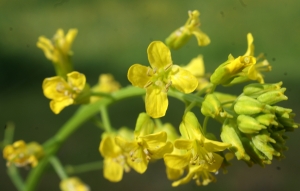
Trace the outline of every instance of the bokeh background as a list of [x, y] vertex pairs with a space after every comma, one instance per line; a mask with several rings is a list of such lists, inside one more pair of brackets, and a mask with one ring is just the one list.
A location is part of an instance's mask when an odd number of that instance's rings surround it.
[[[300, 69], [300, 1], [294, 0], [281, 1], [277, 0], [229, 0], [225, 1], [219, 0], [115, 0], [54, 0], [50, 1], [34, 0], [21, 1], [15, 0], [0, 0], [0, 128], [0, 138], [2, 139], [5, 125], [9, 120], [16, 124], [14, 140], [36, 141], [42, 143], [55, 134], [61, 126], [76, 110], [77, 106], [68, 107], [59, 115], [53, 114], [49, 108], [49, 101], [43, 96], [41, 86], [43, 79], [55, 75], [50, 61], [46, 60], [42, 51], [36, 47], [37, 38], [41, 35], [51, 38], [59, 27], [66, 31], [70, 28], [78, 28], [79, 32], [73, 45], [73, 60], [75, 69], [85, 74], [90, 84], [96, 84], [100, 73], [112, 73], [123, 86], [130, 84], [126, 77], [127, 69], [134, 63], [148, 64], [146, 49], [152, 40], [163, 40], [174, 30], [185, 23], [188, 10], [200, 10], [201, 29], [211, 37], [211, 44], [206, 47], [198, 47], [195, 38], [180, 50], [172, 51], [172, 57], [175, 64], [186, 64], [199, 54], [203, 54], [207, 72], [212, 73], [217, 66], [226, 60], [229, 53], [238, 56], [244, 54], [247, 47], [246, 34], [251, 31], [255, 40], [255, 54], [265, 53], [273, 68], [272, 72], [265, 75], [266, 82], [274, 82], [283, 81], [289, 101], [282, 102], [282, 106], [292, 108], [297, 115], [296, 121], [300, 121], [299, 95]], [[163, 160], [150, 164], [146, 174], [140, 175], [132, 171], [124, 176], [120, 183], [111, 183], [104, 179], [101, 170], [77, 175], [94, 190], [149, 190], [166, 191], [209, 190], [240, 191], [286, 190], [297, 191], [300, 186], [300, 157], [299, 130], [288, 134], [289, 138], [287, 145], [290, 149], [285, 153], [286, 159], [274, 162], [264, 168], [257, 166], [250, 168], [243, 162], [234, 160], [228, 174], [219, 173], [217, 182], [205, 187], [197, 187], [194, 182], [175, 188], [171, 188], [171, 181], [167, 181]], [[102, 160], [98, 150], [101, 130], [88, 122], [73, 134], [57, 153], [63, 164], [75, 165]], [[123, 126], [134, 127], [137, 114], [144, 111], [144, 105], [141, 98], [115, 104], [109, 109], [113, 126], [117, 128]], [[59, 179], [50, 166], [43, 176], [37, 190], [48, 191], [58, 190]], [[171, 122], [178, 128], [183, 110], [183, 104], [171, 98], [171, 103], [166, 116], [162, 120]], [[12, 191], [16, 190], [6, 173], [5, 161], [0, 157], [0, 191]], [[225, 91], [240, 94], [242, 85], [229, 88], [218, 88]], [[220, 124], [210, 122], [208, 128], [216, 133], [220, 132]], [[22, 175], [26, 176], [29, 170], [21, 169]]]

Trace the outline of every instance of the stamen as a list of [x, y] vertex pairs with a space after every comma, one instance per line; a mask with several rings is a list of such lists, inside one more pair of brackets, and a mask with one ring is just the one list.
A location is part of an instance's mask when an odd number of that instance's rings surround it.
[[166, 93], [168, 91], [170, 86], [172, 85], [172, 81], [168, 82], [165, 86]]
[[174, 65], [172, 63], [168, 65], [163, 69], [166, 71], [170, 68], [172, 67], [170, 66]]
[[151, 77], [153, 75], [150, 74], [151, 70], [150, 66], [149, 68], [148, 66], [147, 75], [147, 76]]
[[151, 84], [152, 85], [153, 82], [152, 81], [148, 81], [144, 86], [144, 88], [148, 88]]

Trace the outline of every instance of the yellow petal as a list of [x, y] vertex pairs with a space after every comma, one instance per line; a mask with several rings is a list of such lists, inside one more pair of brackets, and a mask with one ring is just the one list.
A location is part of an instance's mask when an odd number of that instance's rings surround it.
[[205, 72], [203, 57], [204, 56], [200, 55], [197, 57], [192, 59], [187, 66], [183, 67], [183, 69], [187, 70], [192, 74], [197, 77], [201, 77], [204, 76]]
[[179, 169], [181, 170], [177, 169], [169, 168], [170, 167], [166, 166], [166, 170], [167, 178], [170, 180], [175, 180], [179, 178], [179, 177], [183, 175], [184, 171], [183, 169]]
[[163, 156], [167, 153], [171, 153], [173, 150], [173, 144], [171, 142], [167, 142], [167, 143], [161, 146], [158, 145], [157, 147], [150, 147], [148, 150], [150, 154], [151, 152], [151, 158], [154, 159], [159, 159], [163, 158]]
[[145, 136], [141, 136], [138, 138], [140, 138], [144, 141], [146, 142], [148, 147], [154, 147], [159, 144], [164, 143], [165, 143], [167, 139], [167, 135], [166, 132], [162, 131], [161, 132], [150, 134]]
[[144, 87], [150, 80], [151, 79], [150, 76], [147, 75], [149, 69], [150, 71], [151, 69], [142, 65], [138, 64], [133, 64], [129, 69], [127, 75], [128, 79], [132, 84], [134, 86], [141, 87], [139, 88], [144, 88]]
[[167, 166], [174, 169], [184, 169], [190, 163], [191, 153], [189, 152], [185, 153], [187, 154], [180, 155], [172, 154], [168, 154], [168, 153], [164, 155], [164, 159], [166, 166]]
[[221, 165], [223, 161], [223, 157], [222, 157], [219, 155], [215, 153], [212, 153], [213, 155], [214, 162], [210, 164], [209, 163], [206, 167], [206, 171], [207, 170], [211, 172], [215, 172], [218, 171], [221, 166]]
[[178, 149], [184, 150], [188, 150], [192, 149], [194, 141], [193, 140], [179, 139], [174, 142], [174, 146]]
[[136, 149], [137, 147], [138, 149], [138, 144], [134, 141], [128, 141], [123, 138], [119, 136], [118, 136], [116, 137], [115, 138], [115, 143], [125, 152], [129, 152]]
[[58, 99], [65, 96], [64, 93], [59, 91], [59, 90], [61, 86], [64, 90], [64, 87], [68, 87], [69, 86], [63, 78], [59, 76], [54, 76], [56, 77], [47, 78], [43, 81], [43, 85], [42, 86], [44, 95], [48, 98], [51, 99]]
[[104, 175], [105, 178], [112, 182], [118, 182], [122, 179], [123, 173], [123, 168], [120, 164], [116, 162], [111, 158], [105, 158], [104, 161], [104, 167], [103, 171]]
[[245, 52], [244, 56], [254, 56], [254, 48], [253, 41], [254, 41], [253, 37], [251, 33], [248, 33], [247, 35], [247, 39], [248, 47], [246, 53]]
[[114, 157], [121, 153], [121, 149], [119, 148], [120, 147], [116, 145], [114, 137], [110, 135], [107, 135], [102, 139], [100, 144], [99, 149], [100, 152], [103, 157]]
[[144, 113], [140, 113], [137, 120], [134, 133], [136, 137], [139, 136], [148, 135], [152, 133], [153, 133], [154, 129], [154, 123], [152, 119], [145, 113], [143, 112]]
[[79, 90], [83, 90], [84, 87], [86, 82], [86, 78], [85, 75], [75, 71], [67, 74], [68, 79], [68, 83], [72, 86], [71, 87], [75, 88]]
[[147, 158], [146, 159], [146, 155], [143, 150], [142, 147], [137, 148], [135, 151], [132, 155], [131, 159], [128, 160], [128, 164], [136, 171], [141, 174], [142, 174], [146, 171], [148, 163], [149, 162]]
[[202, 135], [201, 131], [200, 130], [200, 125], [197, 118], [194, 113], [190, 112], [187, 112], [184, 116], [183, 120], [180, 125], [179, 129], [181, 134], [183, 138], [192, 140], [195, 139], [200, 139]]
[[152, 68], [161, 69], [165, 68], [167, 66], [172, 65], [171, 53], [169, 49], [163, 42], [159, 41], [153, 41], [148, 47], [147, 51], [148, 55], [148, 59], [150, 64]]
[[209, 44], [210, 44], [210, 39], [207, 34], [203, 33], [199, 28], [194, 28], [194, 30], [192, 32], [195, 36], [197, 39], [199, 47], [200, 46], [205, 46]]
[[53, 52], [54, 48], [52, 42], [50, 40], [43, 36], [40, 36], [37, 43], [37, 47], [43, 50], [44, 53], [47, 59], [52, 60], [53, 56]]
[[69, 29], [69, 30], [65, 37], [65, 46], [64, 48], [66, 53], [69, 53], [70, 49], [71, 46], [74, 40], [77, 35], [78, 31], [77, 29]]
[[146, 109], [147, 114], [153, 118], [158, 118], [164, 116], [168, 107], [168, 104], [167, 93], [158, 88], [156, 88], [151, 86], [147, 88], [145, 101]]
[[211, 152], [217, 152], [222, 151], [230, 147], [231, 145], [232, 144], [220, 142], [207, 139], [205, 139], [204, 144], [205, 149]]
[[172, 68], [172, 72], [171, 79], [173, 88], [174, 87], [180, 91], [184, 93], [190, 93], [194, 91], [197, 87], [198, 86], [198, 82], [197, 78], [188, 71], [176, 65], [173, 65]]
[[56, 114], [59, 114], [63, 108], [64, 109], [67, 106], [71, 105], [75, 102], [74, 101], [72, 98], [66, 97], [65, 98], [58, 100], [52, 100], [50, 103], [50, 107], [52, 111]]

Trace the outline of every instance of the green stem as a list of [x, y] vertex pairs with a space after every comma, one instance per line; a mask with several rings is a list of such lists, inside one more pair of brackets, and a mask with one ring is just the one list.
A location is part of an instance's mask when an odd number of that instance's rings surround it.
[[8, 122], [6, 125], [6, 127], [4, 133], [4, 137], [2, 145], [4, 148], [7, 145], [12, 144], [13, 140], [15, 126], [12, 122]]
[[81, 106], [77, 111], [62, 127], [56, 134], [55, 136], [51, 138], [43, 144], [45, 150], [45, 154], [44, 158], [40, 160], [38, 166], [31, 170], [31, 171], [27, 178], [25, 191], [32, 191], [36, 189], [37, 184], [49, 162], [49, 158], [56, 153], [61, 146], [64, 141], [82, 124], [89, 119], [99, 111], [99, 107], [103, 105], [107, 106], [108, 105], [124, 99], [144, 95], [146, 90], [134, 87], [129, 87], [118, 91], [113, 94], [112, 95], [114, 99], [104, 98], [92, 104]]
[[16, 187], [18, 191], [24, 191], [25, 186], [24, 182], [19, 174], [18, 168], [13, 165], [10, 165], [7, 170], [7, 172], [13, 183]]
[[106, 132], [111, 132], [112, 130], [112, 129], [109, 118], [107, 110], [107, 107], [105, 105], [101, 105], [103, 106], [100, 106], [101, 116], [103, 122], [103, 126]]
[[53, 156], [49, 158], [49, 160], [56, 172], [62, 181], [63, 180], [68, 178], [68, 177], [65, 171], [57, 157]]
[[101, 170], [103, 167], [103, 161], [95, 161], [97, 162], [93, 162], [85, 164], [74, 166], [69, 165], [65, 167], [65, 170], [68, 174], [69, 175], [82, 173], [90, 171], [99, 170]]
[[110, 93], [100, 92], [90, 92], [90, 96], [94, 96], [103, 97], [113, 98], [113, 97]]
[[206, 132], [208, 121], [210, 117], [209, 116], [205, 116], [203, 123], [203, 130], [204, 136], [206, 133]]

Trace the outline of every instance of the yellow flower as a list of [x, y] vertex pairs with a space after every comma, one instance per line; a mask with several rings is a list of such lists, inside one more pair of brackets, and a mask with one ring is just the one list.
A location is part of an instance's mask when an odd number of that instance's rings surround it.
[[59, 76], [52, 77], [50, 78], [46, 78], [43, 82], [43, 92], [46, 97], [53, 100], [50, 103], [50, 107], [52, 111], [56, 114], [60, 113], [63, 108], [70, 105], [77, 103], [81, 103], [85, 101], [87, 101], [83, 99], [84, 96], [79, 97], [79, 95], [83, 95], [83, 93], [88, 92], [88, 87], [86, 84], [86, 80], [85, 75], [75, 71], [68, 74], [67, 75], [67, 81], [63, 78]]
[[198, 82], [196, 78], [188, 71], [176, 65], [173, 65], [170, 50], [162, 42], [158, 41], [153, 41], [149, 46], [147, 50], [148, 55], [148, 59], [152, 68], [147, 67], [139, 64], [135, 64], [130, 67], [127, 75], [130, 82], [135, 86], [142, 88], [146, 88], [146, 97], [145, 101], [146, 109], [147, 114], [154, 118], [158, 118], [164, 116], [166, 112], [168, 105], [167, 93], [169, 88], [173, 87], [182, 92], [186, 93], [190, 93], [194, 91], [198, 86]]
[[185, 25], [181, 27], [175, 31], [166, 39], [166, 43], [169, 47], [174, 49], [178, 49], [184, 45], [191, 37], [193, 34], [197, 39], [199, 47], [200, 46], [205, 46], [209, 44], [210, 42], [210, 38], [204, 33], [199, 29], [200, 25], [200, 21], [199, 18], [200, 14], [199, 11], [195, 10], [194, 11], [190, 11], [188, 12], [189, 18], [185, 24]]
[[61, 191], [90, 191], [89, 187], [82, 182], [79, 178], [75, 177], [72, 177], [65, 179], [61, 181], [60, 186]]
[[129, 172], [130, 170], [129, 166], [128, 166], [126, 157], [123, 153], [121, 149], [115, 142], [115, 137], [116, 136], [108, 134], [110, 135], [105, 135], [100, 144], [99, 149], [99, 150], [101, 154], [104, 158], [104, 169], [103, 174], [104, 172], [104, 177], [112, 182], [118, 182], [122, 179], [123, 175], [123, 171], [125, 170], [125, 172]]
[[[257, 62], [254, 64], [248, 67], [246, 67], [240, 75], [240, 76], [234, 79], [230, 84], [232, 84], [241, 83], [246, 81], [253, 80], [257, 81], [262, 84], [264, 83], [263, 74], [262, 76], [261, 72], [271, 71], [271, 67], [268, 61], [264, 58], [263, 54], [259, 55], [261, 56], [256, 57]], [[244, 56], [254, 56], [254, 46], [253, 41], [254, 41], [253, 37], [251, 33], [248, 33], [247, 36], [248, 47], [246, 53], [245, 52]]]
[[44, 52], [45, 55], [47, 59], [51, 60], [54, 64], [57, 74], [57, 75], [61, 76], [65, 78], [66, 74], [72, 71], [73, 67], [71, 63], [70, 58], [72, 55], [71, 46], [77, 34], [77, 29], [70, 29], [66, 35], [64, 35], [64, 31], [62, 29], [58, 29], [52, 40], [48, 39], [44, 36], [40, 36], [38, 41], [37, 43], [37, 47], [41, 48]]
[[204, 64], [203, 57], [202, 55], [197, 56], [199, 57], [194, 58], [184, 67], [182, 68], [187, 70], [192, 74], [198, 79], [198, 85], [197, 90], [201, 90], [206, 87], [209, 83], [209, 82], [205, 76], [205, 68]]
[[34, 167], [38, 164], [38, 160], [43, 156], [43, 149], [38, 143], [34, 142], [32, 142], [27, 144], [22, 140], [20, 140], [15, 142], [11, 145], [7, 145], [4, 149], [3, 152], [3, 156], [7, 161], [7, 165], [15, 164], [18, 167], [23, 167], [29, 165], [33, 166]]
[[208, 172], [217, 172], [221, 165], [224, 159], [219, 155], [214, 152], [219, 152], [224, 150], [230, 146], [230, 144], [220, 142], [207, 139], [202, 133], [200, 129], [200, 125], [196, 117], [192, 112], [186, 113], [182, 122], [180, 125], [180, 131], [183, 139], [176, 140], [174, 144], [175, 148], [186, 151], [185, 153], [181, 154], [165, 154], [164, 159], [166, 165], [175, 169], [183, 169], [188, 168], [189, 172], [186, 177], [182, 179], [179, 183], [174, 183], [173, 187], [179, 184], [185, 183], [191, 179], [192, 177], [197, 175], [200, 176], [200, 174]]
[[[116, 91], [120, 89], [121, 85], [117, 82], [111, 74], [101, 74], [99, 77], [99, 81], [97, 85], [91, 89], [95, 92], [98, 92], [111, 93]], [[90, 101], [92, 103], [102, 98], [98, 96], [91, 96]]]
[[131, 167], [139, 173], [143, 173], [146, 171], [148, 164], [151, 159], [158, 159], [162, 158], [165, 153], [169, 153], [173, 151], [173, 146], [171, 142], [167, 142], [167, 133], [163, 131], [155, 133], [153, 133], [154, 128], [154, 124], [152, 120], [145, 113], [141, 113], [138, 118], [134, 134], [134, 141], [129, 141], [119, 136], [115, 138], [116, 143], [120, 146], [123, 152], [127, 153], [129, 158], [128, 162]]

